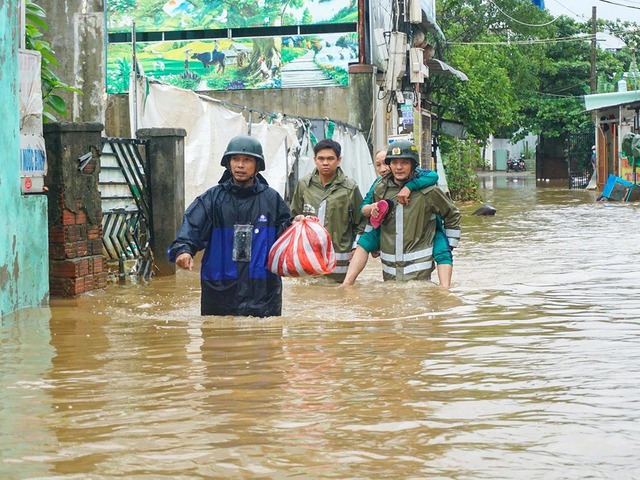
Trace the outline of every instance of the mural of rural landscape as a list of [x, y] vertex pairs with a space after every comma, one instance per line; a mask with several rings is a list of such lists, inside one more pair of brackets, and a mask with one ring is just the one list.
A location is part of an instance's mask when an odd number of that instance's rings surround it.
[[[356, 33], [330, 33], [310, 36], [275, 36], [256, 38], [226, 38], [215, 40], [188, 40], [136, 43], [136, 57], [145, 75], [182, 88], [193, 90], [267, 89], [305, 87], [348, 86], [348, 64], [358, 60], [358, 39]], [[109, 33], [130, 32], [135, 20], [136, 32], [177, 32], [202, 29], [227, 29], [251, 27], [272, 27], [294, 25], [355, 23], [357, 19], [357, 0], [242, 0], [231, 2], [220, 0], [107, 0], [107, 20]], [[131, 43], [114, 43], [107, 46], [107, 93], [127, 93], [133, 55]]]
[[[179, 41], [136, 44], [136, 54], [138, 62], [146, 76], [181, 88], [200, 91], [209, 90], [254, 89], [342, 86], [348, 86], [348, 64], [358, 60], [357, 34], [331, 34], [319, 36], [221, 40], [211, 41]], [[108, 46], [107, 93], [111, 94], [128, 92], [132, 57], [131, 44], [115, 43]]]

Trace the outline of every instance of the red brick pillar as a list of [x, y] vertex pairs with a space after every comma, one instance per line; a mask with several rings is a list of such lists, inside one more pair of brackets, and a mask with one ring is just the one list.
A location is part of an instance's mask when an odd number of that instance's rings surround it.
[[106, 287], [107, 274], [104, 269], [101, 197], [98, 189], [99, 155], [101, 150], [102, 124], [96, 123], [56, 123], [43, 125], [47, 153], [48, 169], [44, 184], [48, 187], [49, 211], [49, 233], [50, 293], [51, 297], [74, 297], [89, 291]]

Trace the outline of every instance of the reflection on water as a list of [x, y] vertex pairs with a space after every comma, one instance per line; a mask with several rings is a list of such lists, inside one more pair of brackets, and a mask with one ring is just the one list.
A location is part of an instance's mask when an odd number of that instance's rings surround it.
[[383, 284], [378, 260], [370, 262], [355, 288], [339, 289], [324, 280], [286, 280], [283, 318], [200, 317], [198, 274], [186, 272], [146, 284], [117, 285], [74, 301], [54, 302], [51, 309], [20, 312], [3, 320], [0, 336], [0, 406], [0, 478], [368, 478], [640, 478], [640, 325], [640, 297], [638, 205], [597, 203], [593, 192], [535, 185], [535, 178], [513, 176], [481, 178], [485, 200], [499, 211], [495, 217], [471, 216], [477, 205], [463, 206], [463, 241], [455, 253], [453, 288], [448, 293], [428, 283]]

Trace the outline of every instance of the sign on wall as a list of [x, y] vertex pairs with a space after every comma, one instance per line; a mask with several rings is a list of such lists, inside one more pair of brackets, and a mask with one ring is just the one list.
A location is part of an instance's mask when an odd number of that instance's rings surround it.
[[41, 59], [40, 52], [20, 49], [19, 54], [19, 94], [20, 116], [20, 165], [21, 189], [23, 193], [43, 193], [44, 177], [47, 172], [46, 151], [42, 127], [43, 123], [42, 116], [43, 110], [41, 80]]
[[109, 43], [107, 49], [107, 93], [122, 93], [128, 91], [128, 81], [132, 58], [132, 27], [135, 21], [136, 43], [136, 57], [145, 75], [179, 87], [194, 90], [262, 89], [348, 85], [348, 64], [358, 61], [357, 2], [350, 0], [245, 0], [230, 2], [218, 0], [107, 0], [107, 17]]

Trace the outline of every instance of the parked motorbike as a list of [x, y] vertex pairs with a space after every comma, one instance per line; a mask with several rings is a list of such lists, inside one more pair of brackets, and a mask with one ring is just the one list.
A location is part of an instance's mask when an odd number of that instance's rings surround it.
[[508, 158], [507, 163], [507, 172], [512, 171], [517, 172], [522, 171], [526, 171], [526, 167], [524, 159], [523, 155], [522, 157], [521, 155], [519, 159]]

